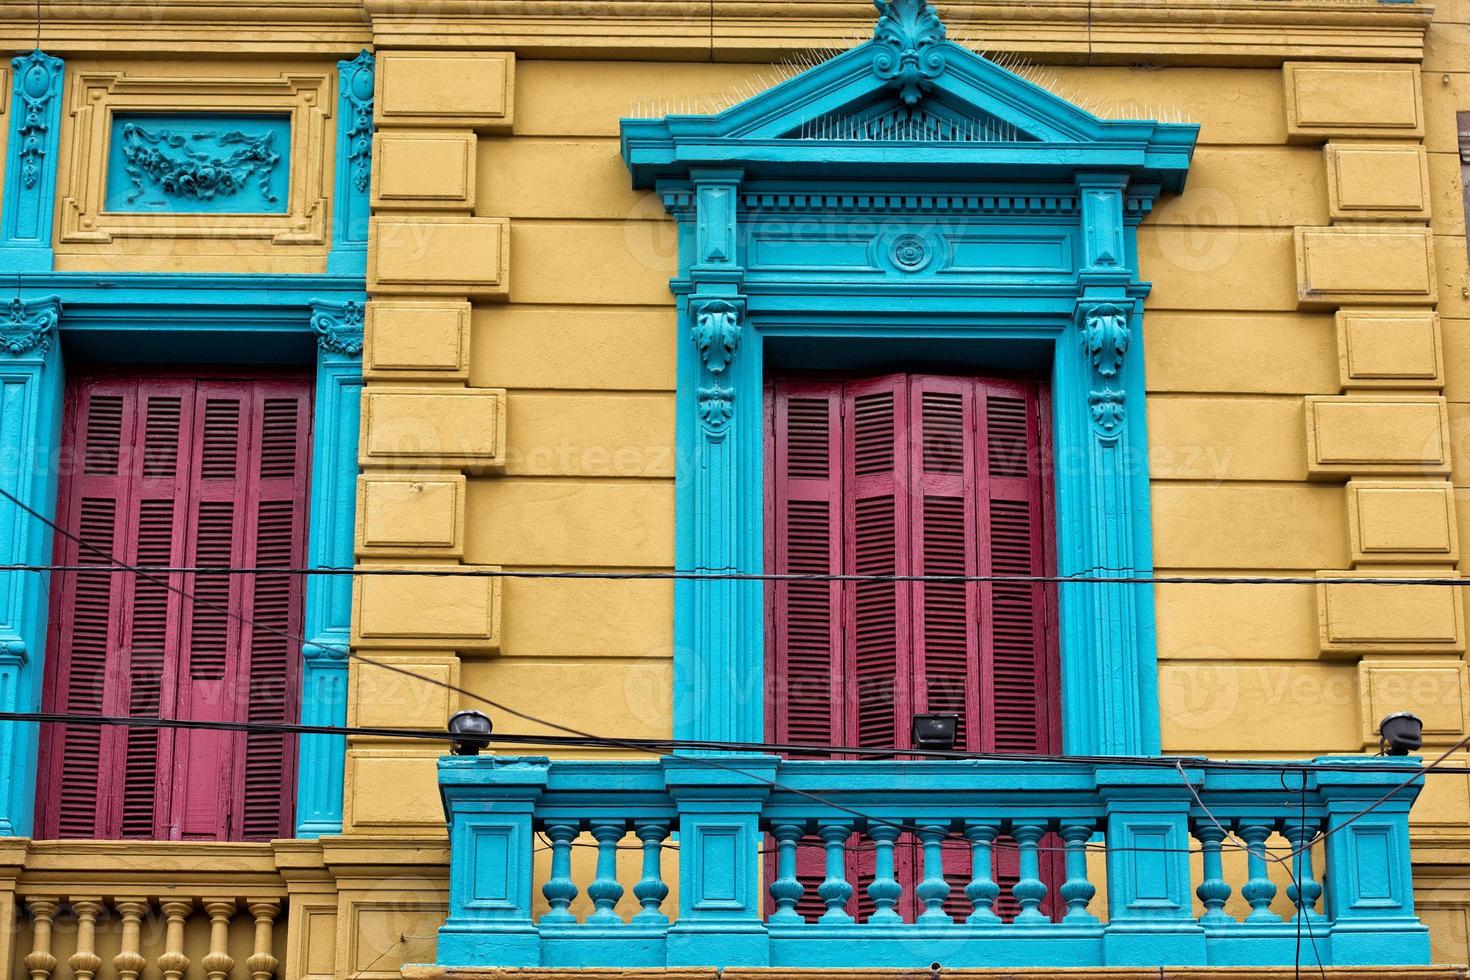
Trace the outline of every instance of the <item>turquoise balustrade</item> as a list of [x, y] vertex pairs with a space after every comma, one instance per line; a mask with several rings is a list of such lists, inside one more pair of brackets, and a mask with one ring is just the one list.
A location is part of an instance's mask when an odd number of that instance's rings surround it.
[[1277, 770], [1008, 761], [785, 761], [767, 756], [671, 757], [643, 762], [484, 757], [442, 759], [439, 772], [452, 846], [450, 914], [439, 935], [439, 962], [448, 966], [563, 967], [733, 966], [824, 967], [1270, 966], [1293, 963], [1300, 931], [1310, 965], [1407, 965], [1428, 963], [1428, 936], [1413, 909], [1407, 819], [1418, 781], [1383, 799], [1414, 775], [1415, 761], [1329, 756], [1304, 776]]

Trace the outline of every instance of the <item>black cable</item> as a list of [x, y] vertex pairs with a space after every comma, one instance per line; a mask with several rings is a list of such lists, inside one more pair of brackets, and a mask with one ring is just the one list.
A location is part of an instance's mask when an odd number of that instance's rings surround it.
[[[740, 581], [782, 583], [827, 582], [866, 584], [983, 584], [988, 583], [1082, 585], [1193, 585], [1247, 586], [1312, 585], [1368, 585], [1470, 588], [1470, 578], [1399, 576], [1282, 576], [1098, 575], [1093, 573], [1068, 575], [959, 575], [823, 573], [747, 573], [715, 570], [623, 571], [550, 571], [508, 570], [486, 566], [447, 565], [436, 567], [404, 568], [365, 566], [344, 567], [172, 566], [127, 565], [117, 561], [116, 573], [213, 575], [399, 577], [418, 577], [624, 581]], [[99, 566], [80, 564], [0, 563], [0, 572], [96, 572]], [[0, 489], [0, 495], [17, 500]]]

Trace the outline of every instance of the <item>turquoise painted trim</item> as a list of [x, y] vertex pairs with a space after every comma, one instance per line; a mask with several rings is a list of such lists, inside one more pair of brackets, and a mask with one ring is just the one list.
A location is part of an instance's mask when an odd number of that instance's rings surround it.
[[[308, 563], [310, 567], [347, 567], [354, 563], [355, 516], [358, 435], [361, 391], [364, 295], [360, 300], [314, 301], [311, 323], [319, 338], [313, 441], [313, 466]], [[308, 578], [303, 651], [302, 724], [340, 726], [347, 720], [347, 656], [350, 632], [352, 580], [338, 575]], [[332, 735], [307, 735], [300, 738], [296, 836], [308, 839], [342, 832], [345, 738]]]
[[[54, 514], [57, 493], [54, 457], [60, 442], [60, 409], [65, 377], [60, 349], [107, 361], [212, 359], [226, 362], [316, 364], [317, 374], [309, 559], [318, 566], [352, 562], [363, 291], [362, 279], [336, 276], [190, 275], [34, 273], [23, 276], [18, 298], [0, 316], [0, 484], [45, 514]], [[0, 705], [7, 710], [35, 710], [39, 704], [48, 608], [45, 577], [28, 573], [0, 573]], [[341, 739], [306, 737], [299, 752], [298, 789], [302, 836], [340, 831], [344, 750]], [[36, 747], [34, 726], [0, 725], [0, 836], [29, 834], [34, 807]], [[330, 657], [304, 663], [302, 716], [308, 723], [341, 724], [345, 721], [345, 662]], [[334, 578], [326, 587], [308, 582], [306, 634], [317, 642], [346, 646], [351, 584]], [[43, 524], [27, 518], [21, 522], [0, 503], [0, 563], [47, 563], [53, 539]], [[0, 254], [0, 279], [10, 269]]]
[[3, 202], [0, 206], [0, 269], [11, 272], [48, 272], [53, 266], [52, 229], [57, 183], [64, 62], [37, 49], [12, 59], [13, 83]]
[[[64, 375], [55, 332], [61, 309], [59, 298], [52, 296], [27, 302], [13, 300], [0, 318], [0, 487], [40, 513], [54, 518], [57, 500], [57, 470], [50, 449], [58, 444]], [[32, 711], [39, 702], [48, 612], [48, 575], [23, 572], [0, 572], [0, 711]], [[32, 825], [37, 767], [37, 725], [6, 724], [0, 727], [0, 836], [30, 836]], [[49, 563], [53, 539], [46, 526], [5, 499], [0, 499], [0, 564]]]
[[366, 253], [370, 215], [370, 189], [372, 158], [375, 62], [372, 54], [364, 49], [355, 58], [338, 62], [338, 114], [332, 247], [328, 257], [328, 271], [337, 274], [364, 276], [366, 268]]
[[291, 160], [291, 117], [285, 114], [166, 112], [124, 113], [112, 115], [103, 209], [116, 213], [286, 213]]
[[[1429, 962], [1428, 932], [1414, 910], [1407, 820], [1423, 779], [1392, 795], [1419, 761], [1334, 756], [1315, 760], [1336, 770], [1307, 772], [1305, 787], [1282, 792], [1280, 771], [1202, 769], [1181, 758], [1177, 768], [1034, 761], [802, 761], [749, 755], [704, 759], [552, 761], [542, 757], [444, 757], [438, 768], [451, 845], [449, 915], [439, 935], [437, 961], [445, 967], [755, 967], [924, 969], [936, 961], [944, 968], [1287, 966], [1295, 960], [1298, 923], [1270, 912], [1193, 914], [1196, 881], [1185, 847], [1213, 838], [1217, 820], [1256, 841], [1279, 829], [1298, 841], [1328, 830], [1328, 859], [1319, 880], [1305, 863], [1296, 872], [1308, 897], [1314, 943], [1324, 965], [1415, 965]], [[1023, 907], [1038, 904], [1048, 885], [1034, 874], [1038, 845], [1047, 831], [1105, 850], [1107, 879], [1093, 887], [1084, 862], [1072, 862], [1062, 896], [1070, 906], [1067, 920], [1002, 923], [981, 914], [959, 923], [937, 915], [916, 923], [852, 922], [841, 909], [857, 882], [846, 882], [840, 850], [854, 832], [872, 841], [894, 837], [894, 824], [919, 825], [930, 842], [961, 829], [973, 843], [1007, 833], [1021, 847], [1021, 878], [1012, 891]], [[579, 923], [564, 910], [584, 889], [595, 903], [615, 901], [617, 882], [571, 869], [570, 850], [580, 832], [613, 842], [630, 828], [657, 841], [670, 825], [680, 829], [678, 917], [662, 905], [675, 858], [645, 860], [641, 888], [657, 916], [592, 916]], [[817, 832], [839, 855], [819, 891], [830, 912], [817, 924], [761, 914], [766, 840], [793, 840]], [[538, 833], [551, 843], [553, 874], [542, 890], [553, 910], [536, 919], [531, 901]], [[1233, 865], [1209, 886], [1222, 908], [1234, 888], [1247, 888], [1244, 872]], [[974, 908], [987, 901], [988, 864], [964, 890]], [[771, 889], [792, 904], [802, 896], [800, 882], [783, 882]], [[932, 903], [942, 898], [945, 882], [933, 876], [919, 887]], [[872, 884], [892, 896], [898, 881]]]
[[[1138, 276], [1135, 231], [1161, 192], [1182, 190], [1198, 127], [1099, 119], [945, 38], [943, 25], [924, 0], [884, 2], [875, 38], [718, 115], [622, 121], [622, 151], [636, 187], [656, 187], [679, 226], [679, 274], [672, 284], [681, 331], [677, 386], [676, 563], [680, 568], [763, 570], [762, 390], [766, 339], [781, 338], [785, 367], [823, 368], [860, 340], [864, 357], [899, 364], [960, 341], [988, 364], [1026, 364], [1044, 350], [1051, 377], [1058, 574], [1147, 574], [1152, 568], [1141, 333], [1146, 284]], [[1160, 748], [1152, 595], [1132, 585], [1059, 589], [1064, 747], [1073, 754], [1152, 754]], [[681, 739], [758, 740], [763, 737], [764, 627], [761, 589], [745, 582], [680, 582], [675, 601], [674, 728]]]

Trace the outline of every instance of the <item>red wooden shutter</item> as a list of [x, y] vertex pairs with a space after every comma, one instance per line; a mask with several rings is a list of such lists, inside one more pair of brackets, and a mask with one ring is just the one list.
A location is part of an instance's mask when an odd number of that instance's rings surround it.
[[[45, 701], [52, 710], [232, 721], [293, 721], [297, 696], [296, 645], [280, 634], [300, 635], [301, 584], [298, 576], [264, 577], [258, 587], [251, 576], [108, 572], [109, 560], [144, 566], [303, 565], [310, 387], [304, 382], [226, 382], [122, 378], [78, 381], [68, 389], [66, 445], [77, 458], [61, 487], [60, 521], [80, 542], [59, 534], [57, 553], [62, 564], [98, 564], [99, 570], [57, 575]], [[37, 831], [46, 836], [101, 838], [265, 839], [289, 832], [295, 742], [278, 735], [243, 736], [217, 731], [55, 725], [44, 727]], [[240, 617], [258, 621], [251, 630], [241, 629]]]
[[[909, 525], [907, 499], [908, 450], [907, 445], [908, 414], [907, 377], [896, 375], [844, 385], [844, 498], [846, 530], [844, 569], [859, 575], [903, 575], [909, 572]], [[908, 671], [899, 669], [910, 662], [909, 588], [905, 584], [866, 581], [847, 584], [845, 590], [848, 653], [847, 722], [851, 744], [867, 747], [906, 745], [912, 704]]]
[[[1040, 397], [1035, 384], [991, 381], [979, 383], [978, 400], [984, 467], [979, 484], [983, 573], [989, 575], [1040, 576], [1046, 574], [1044, 510], [1040, 460]], [[987, 751], [1048, 754], [1060, 748], [1055, 704], [1058, 697], [1047, 611], [1049, 588], [1043, 584], [995, 582], [982, 586], [982, 676], [990, 681], [984, 706], [991, 723], [982, 747]]]
[[[777, 387], [772, 395], [771, 502], [770, 567], [779, 574], [836, 574], [842, 570], [840, 385], [794, 382]], [[842, 743], [847, 737], [840, 708], [845, 680], [842, 658], [841, 585], [832, 581], [776, 582], [770, 591], [770, 634], [774, 668], [768, 690], [769, 728], [778, 742], [822, 746]]]
[[[254, 516], [247, 548], [253, 566], [260, 568], [299, 568], [305, 564], [306, 485], [309, 468], [309, 404], [304, 386], [274, 385], [268, 388], [258, 387], [252, 410], [253, 475], [251, 501]], [[243, 676], [248, 678], [247, 698], [236, 718], [258, 723], [294, 723], [297, 717], [300, 644], [291, 638], [301, 636], [304, 578], [296, 575], [257, 575], [245, 584], [252, 590], [247, 607], [254, 625], [249, 631]], [[291, 806], [295, 781], [295, 739], [284, 735], [253, 732], [244, 737], [244, 765], [231, 795], [240, 800], [240, 817], [234, 833], [246, 841], [291, 836]]]

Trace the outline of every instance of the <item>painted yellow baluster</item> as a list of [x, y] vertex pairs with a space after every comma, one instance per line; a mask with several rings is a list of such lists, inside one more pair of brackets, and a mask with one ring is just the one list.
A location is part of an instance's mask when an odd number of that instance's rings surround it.
[[209, 953], [201, 960], [201, 965], [209, 980], [228, 980], [228, 975], [234, 966], [234, 960], [227, 954], [229, 922], [238, 908], [234, 899], [205, 899], [204, 907], [211, 920]]
[[255, 921], [255, 938], [253, 955], [248, 958], [245, 965], [251, 980], [272, 980], [279, 965], [278, 959], [272, 954], [273, 942], [273, 924], [280, 908], [280, 900], [257, 900], [249, 903], [248, 908]]
[[70, 902], [78, 920], [76, 950], [67, 961], [76, 980], [94, 980], [103, 963], [95, 951], [96, 922], [103, 908], [101, 897], [73, 897]]
[[164, 980], [180, 980], [189, 967], [191, 960], [183, 953], [184, 937], [184, 922], [193, 910], [194, 904], [192, 899], [170, 899], [160, 903], [166, 919], [165, 952], [159, 956], [157, 964]]
[[117, 898], [114, 903], [122, 921], [122, 933], [119, 953], [113, 957], [113, 966], [119, 980], [137, 980], [148, 963], [141, 953], [140, 924], [149, 907], [145, 898]]
[[50, 980], [58, 965], [58, 961], [51, 952], [51, 942], [52, 926], [58, 907], [57, 901], [47, 898], [27, 899], [27, 905], [33, 924], [33, 936], [32, 951], [26, 955], [23, 962], [29, 972], [30, 980]]

